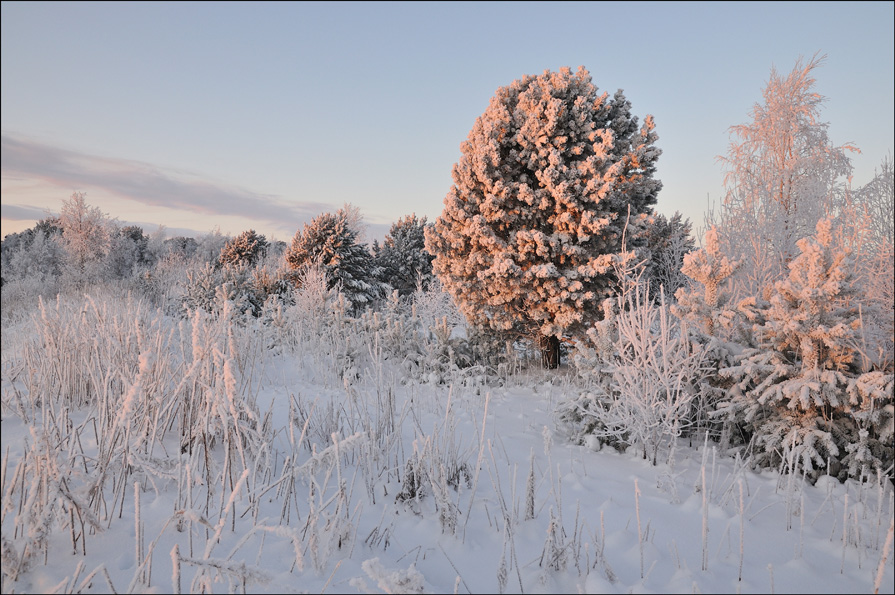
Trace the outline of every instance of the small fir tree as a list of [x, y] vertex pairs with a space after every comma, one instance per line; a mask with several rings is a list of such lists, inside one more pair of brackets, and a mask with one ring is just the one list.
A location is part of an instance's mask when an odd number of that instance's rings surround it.
[[700, 285], [701, 289], [679, 288], [675, 295], [678, 304], [672, 306], [672, 311], [678, 316], [694, 323], [701, 332], [708, 336], [714, 335], [720, 326], [729, 322], [734, 316], [733, 312], [727, 309], [730, 296], [724, 289], [728, 278], [740, 267], [742, 261], [732, 261], [721, 253], [720, 235], [713, 225], [705, 234], [705, 247], [687, 254], [683, 258], [682, 273]]
[[722, 370], [721, 374], [738, 382], [729, 406], [751, 433], [758, 466], [786, 464], [790, 470], [802, 469], [813, 478], [831, 460], [837, 463], [846, 453], [845, 445], [858, 441], [851, 408], [857, 401], [848, 397], [854, 381], [855, 345], [861, 323], [855, 302], [849, 253], [835, 249], [831, 218], [818, 222], [815, 236], [801, 239], [796, 243], [800, 253], [789, 265], [789, 277], [776, 283], [769, 304], [762, 313], [765, 321], [754, 328], [759, 347], [744, 352], [738, 365]]

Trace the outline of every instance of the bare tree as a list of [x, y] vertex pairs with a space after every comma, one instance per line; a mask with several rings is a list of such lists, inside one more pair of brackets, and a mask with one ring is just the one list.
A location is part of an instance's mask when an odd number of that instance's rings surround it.
[[812, 233], [817, 221], [838, 209], [845, 194], [845, 185], [853, 169], [847, 153], [859, 150], [851, 144], [833, 145], [828, 136], [828, 124], [818, 121], [825, 98], [814, 90], [815, 82], [812, 72], [823, 63], [825, 56], [816, 55], [805, 65], [801, 57], [788, 75], [782, 76], [773, 68], [763, 95], [764, 103], [756, 103], [751, 111], [752, 121], [729, 128], [732, 138], [727, 155], [717, 158], [724, 165], [726, 193], [718, 221], [710, 221], [725, 231], [725, 237], [732, 242], [732, 257], [748, 256], [741, 273], [745, 278], [748, 293], [756, 294], [786, 273], [786, 265], [797, 253], [795, 241]]
[[893, 172], [893, 162], [891, 156], [885, 156], [881, 163], [880, 170], [875, 171], [875, 175], [873, 179], [854, 193], [855, 201], [858, 208], [866, 214], [868, 223], [868, 240], [872, 248], [883, 248], [892, 246], [895, 233], [895, 172]]

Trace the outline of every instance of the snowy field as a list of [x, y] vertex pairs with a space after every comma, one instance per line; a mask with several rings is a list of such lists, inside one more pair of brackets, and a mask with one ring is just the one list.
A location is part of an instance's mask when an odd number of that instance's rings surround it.
[[493, 369], [452, 367], [450, 321], [438, 325], [436, 308], [348, 319], [328, 297], [300, 296], [296, 306], [240, 322], [198, 314], [191, 319], [169, 318], [141, 303], [99, 295], [93, 299], [63, 299], [2, 330], [2, 593], [206, 592], [333, 593], [893, 593], [893, 490], [889, 479], [844, 483], [824, 478], [812, 486], [796, 475], [754, 471], [698, 437], [663, 445], [655, 467], [634, 447], [623, 453], [572, 444], [556, 416], [557, 407], [587, 389], [573, 367], [551, 372], [521, 365]]

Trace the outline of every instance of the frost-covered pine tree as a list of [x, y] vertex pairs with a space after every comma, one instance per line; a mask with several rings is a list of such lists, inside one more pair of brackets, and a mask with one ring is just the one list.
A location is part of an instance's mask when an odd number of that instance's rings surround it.
[[221, 266], [232, 265], [245, 265], [250, 267], [256, 264], [266, 253], [269, 244], [265, 236], [261, 234], [257, 234], [254, 229], [250, 229], [241, 233], [228, 241], [222, 249], [218, 259]]
[[321, 214], [296, 233], [291, 244], [284, 254], [285, 260], [290, 269], [297, 271], [318, 263], [326, 274], [329, 288], [338, 287], [349, 301], [355, 310], [363, 310], [381, 295], [380, 286], [375, 277], [373, 258], [364, 244], [358, 243], [358, 229], [351, 223], [355, 220], [354, 212], [350, 209], [342, 208], [334, 214], [330, 213]]
[[649, 259], [646, 272], [652, 299], [657, 300], [662, 287], [666, 296], [674, 296], [676, 291], [688, 284], [687, 276], [682, 271], [685, 256], [695, 249], [695, 242], [691, 234], [692, 226], [689, 219], [684, 219], [680, 212], [675, 212], [670, 219], [661, 214], [655, 214], [652, 223], [645, 229], [645, 238]]
[[426, 217], [418, 218], [414, 214], [403, 217], [393, 224], [382, 245], [374, 253], [377, 265], [380, 270], [381, 280], [399, 292], [402, 297], [411, 295], [419, 288], [425, 291], [433, 281], [432, 266], [432, 256], [425, 249], [425, 228], [429, 226]]
[[527, 333], [540, 339], [546, 367], [558, 367], [560, 341], [567, 336], [582, 336], [591, 322], [599, 319], [600, 305], [613, 287], [613, 265], [623, 250], [623, 238], [632, 239], [651, 211], [662, 183], [653, 178], [660, 150], [654, 146], [657, 137], [651, 115], [640, 125], [621, 89], [612, 97], [599, 93], [585, 67], [573, 73], [568, 68], [525, 76], [498, 90], [484, 113], [476, 120], [452, 172], [453, 184], [445, 199], [443, 212], [426, 234], [426, 248], [435, 257], [432, 268], [472, 325]]
[[115, 231], [112, 235], [108, 263], [109, 272], [112, 278], [121, 279], [128, 278], [136, 268], [150, 264], [152, 258], [148, 251], [149, 238], [145, 235], [142, 228], [138, 226], [125, 226]]
[[246, 263], [228, 264], [216, 266], [206, 262], [203, 266], [195, 265], [185, 271], [186, 278], [183, 284], [182, 306], [185, 311], [190, 312], [199, 309], [218, 314], [226, 309], [233, 315], [260, 316], [265, 301], [271, 293], [284, 294], [287, 290], [285, 281], [271, 274], [263, 268], [250, 268]]
[[787, 463], [792, 470], [803, 468], [813, 476], [831, 460], [837, 462], [844, 455], [853, 423], [850, 410], [849, 388], [854, 382], [855, 345], [861, 324], [854, 298], [851, 255], [835, 248], [831, 217], [817, 223], [816, 236], [801, 239], [796, 243], [800, 253], [789, 263], [789, 277], [776, 283], [768, 306], [763, 313], [764, 323], [755, 327], [755, 334], [760, 343], [758, 348], [745, 351], [739, 364], [721, 371], [722, 375], [737, 380], [737, 389], [730, 405], [751, 433], [757, 464], [763, 466]]
[[179, 259], [188, 260], [192, 258], [198, 248], [198, 243], [193, 237], [177, 236], [163, 241], [163, 256], [172, 256]]

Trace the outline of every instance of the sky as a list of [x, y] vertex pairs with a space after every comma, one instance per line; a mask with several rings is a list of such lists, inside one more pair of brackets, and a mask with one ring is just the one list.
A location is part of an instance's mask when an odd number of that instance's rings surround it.
[[828, 56], [816, 73], [816, 91], [826, 97], [821, 117], [834, 144], [854, 143], [862, 152], [852, 155], [854, 187], [867, 183], [895, 145], [893, 2], [333, 2], [248, 3], [2, 2], [2, 165], [2, 236], [24, 230], [59, 207], [75, 191], [86, 192], [88, 203], [124, 223], [141, 225], [150, 234], [163, 224], [169, 235], [201, 235], [216, 229], [230, 236], [249, 229], [286, 242], [315, 216], [350, 203], [362, 210], [370, 238], [383, 237], [392, 222], [410, 213], [433, 220], [441, 213], [461, 144], [497, 89], [527, 74], [585, 66], [598, 88], [611, 94], [622, 88], [636, 116], [654, 115], [661, 150], [657, 176], [663, 183], [656, 210], [669, 216], [678, 210], [700, 228], [707, 207], [723, 197], [723, 171], [715, 158], [728, 150], [730, 126], [748, 122], [772, 69], [788, 74], [800, 57]]

